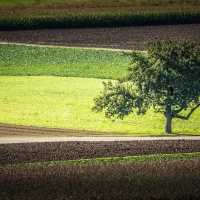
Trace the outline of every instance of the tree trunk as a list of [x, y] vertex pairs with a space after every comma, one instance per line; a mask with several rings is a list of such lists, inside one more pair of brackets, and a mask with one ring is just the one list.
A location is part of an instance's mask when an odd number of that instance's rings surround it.
[[173, 117], [171, 115], [167, 115], [166, 118], [166, 123], [165, 132], [168, 133], [172, 133], [172, 121]]

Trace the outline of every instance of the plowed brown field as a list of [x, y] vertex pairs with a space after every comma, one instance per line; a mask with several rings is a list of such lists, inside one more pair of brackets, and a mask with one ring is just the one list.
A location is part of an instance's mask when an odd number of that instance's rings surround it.
[[75, 47], [87, 47], [104, 48], [121, 49], [125, 49], [130, 50], [138, 48], [140, 50], [145, 50], [147, 42], [155, 38], [163, 39], [166, 38], [176, 39], [177, 38], [194, 37], [200, 39], [200, 24], [189, 24], [187, 25], [178, 25], [156, 26], [143, 26], [129, 27], [109, 28], [105, 28], [65, 29], [41, 30], [35, 30], [13, 31], [4, 31], [0, 32], [0, 41], [7, 42], [12, 42], [34, 44], [43, 44], [64, 46]]
[[9, 163], [11, 164], [27, 162], [39, 162], [48, 161], [65, 160], [69, 160], [85, 158], [96, 158], [118, 156], [127, 156], [142, 155], [170, 153], [181, 153], [196, 152], [200, 152], [200, 140], [160, 140], [156, 141], [129, 141], [89, 142], [85, 141], [83, 142], [79, 141], [79, 142], [74, 141], [66, 142], [56, 142], [34, 143], [8, 144], [0, 144], [0, 164], [5, 164]]

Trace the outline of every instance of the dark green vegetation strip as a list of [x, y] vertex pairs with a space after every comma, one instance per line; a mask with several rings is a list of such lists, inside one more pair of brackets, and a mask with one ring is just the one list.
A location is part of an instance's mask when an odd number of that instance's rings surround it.
[[130, 62], [130, 58], [123, 56], [122, 52], [117, 52], [102, 50], [77, 49], [67, 48], [63, 48], [31, 46], [19, 45], [4, 44], [0, 44], [0, 75], [3, 76], [50, 76], [73, 77], [96, 78], [117, 79], [121, 76], [125, 75], [127, 66]]
[[101, 7], [109, 7], [124, 6], [128, 7], [129, 6], [139, 6], [137, 7], [144, 6], [156, 6], [160, 5], [164, 6], [171, 5], [175, 6], [180, 5], [191, 5], [196, 6], [194, 5], [199, 5], [199, 1], [197, 0], [150, 0], [152, 1], [146, 0], [94, 0], [44, 0], [1, 0], [0, 5], [5, 6], [30, 6], [45, 7], [45, 6], [50, 9], [51, 8], [56, 8], [58, 7], [63, 8], [72, 7], [77, 8], [84, 7], [82, 8]]
[[85, 1], [84, 3], [78, 2], [69, 2], [66, 4], [60, 4], [42, 5], [38, 4], [30, 6], [19, 7], [5, 6], [0, 8], [0, 30], [34, 29], [55, 28], [55, 29], [62, 28], [83, 28], [106, 27], [132, 26], [151, 25], [181, 24], [194, 23], [200, 23], [200, 3], [193, 1], [188, 2], [174, 1], [174, 3], [161, 1], [141, 1], [136, 3], [132, 2], [117, 3], [100, 1], [99, 3], [93, 3], [89, 1]]

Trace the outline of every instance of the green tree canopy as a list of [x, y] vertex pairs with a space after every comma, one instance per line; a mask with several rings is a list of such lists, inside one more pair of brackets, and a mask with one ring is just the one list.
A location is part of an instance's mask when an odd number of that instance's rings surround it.
[[[185, 120], [188, 120], [191, 115], [200, 105], [200, 42], [195, 39], [173, 40], [168, 39], [166, 40], [154, 40], [148, 43], [147, 49], [147, 53], [136, 51], [125, 54], [132, 57], [132, 63], [128, 69], [128, 73], [126, 77], [122, 78], [116, 83], [109, 82], [104, 84], [104, 90], [98, 97], [94, 99], [95, 105], [92, 110], [99, 112], [105, 110], [106, 117], [110, 117], [115, 116], [122, 119], [127, 115], [135, 111], [136, 111], [138, 115], [146, 113], [148, 109], [153, 107], [154, 110], [163, 114], [166, 118], [166, 127], [165, 131], [168, 133], [172, 133], [171, 126], [173, 117]], [[185, 110], [189, 113], [185, 116], [181, 115], [182, 110]]]

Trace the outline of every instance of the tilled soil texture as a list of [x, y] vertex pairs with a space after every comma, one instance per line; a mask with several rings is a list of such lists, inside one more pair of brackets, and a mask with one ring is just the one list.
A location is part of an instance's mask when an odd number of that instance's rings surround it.
[[179, 153], [200, 152], [200, 140], [166, 140], [168, 141], [161, 140], [156, 141], [124, 141], [102, 142], [57, 142], [35, 143], [7, 144], [0, 144], [0, 164], [12, 164], [28, 162], [40, 162], [49, 161], [66, 160], [70, 160], [88, 158], [97, 158], [119, 156], [147, 155], [154, 154], [164, 154]]
[[74, 29], [63, 29], [41, 30], [32, 30], [10, 31], [0, 31], [0, 41], [5, 42], [24, 43], [31, 44], [54, 45], [62, 46], [75, 47], [86, 47], [120, 49], [133, 50], [146, 50], [147, 43], [151, 40], [156, 38], [161, 39], [171, 38], [172, 39], [193, 37], [199, 39], [200, 39], [200, 24], [189, 24], [185, 25], [177, 25], [155, 26], [141, 26], [129, 27], [107, 28], [96, 28]]
[[[0, 137], [8, 137], [12, 136], [17, 137], [25, 137], [23, 136], [30, 137], [43, 137], [50, 136], [63, 137], [63, 136], [67, 137], [71, 136], [80, 137], [86, 136], [85, 137], [93, 135], [91, 136], [107, 135], [112, 133], [105, 132], [81, 130], [64, 129], [54, 128], [35, 127], [33, 126], [24, 126], [20, 125], [6, 124], [0, 123]], [[121, 133], [122, 135], [123, 137], [123, 133]]]

